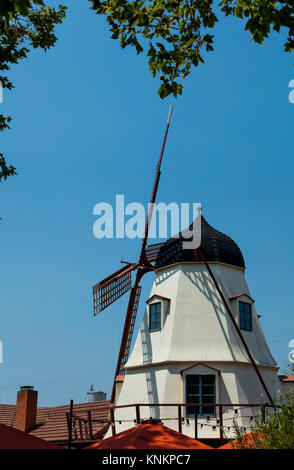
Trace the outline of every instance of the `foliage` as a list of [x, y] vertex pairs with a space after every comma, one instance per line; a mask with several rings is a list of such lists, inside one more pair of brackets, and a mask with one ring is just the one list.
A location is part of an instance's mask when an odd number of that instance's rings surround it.
[[280, 394], [279, 407], [274, 408], [274, 410], [266, 408], [264, 413], [259, 416], [251, 427], [251, 434], [245, 436], [242, 428], [234, 421], [234, 428], [236, 439], [232, 444], [234, 448], [243, 449], [294, 449], [294, 393], [288, 391], [284, 397]]
[[[45, 51], [54, 45], [57, 40], [54, 30], [56, 25], [62, 22], [65, 15], [66, 8], [60, 5], [57, 9], [46, 7], [42, 0], [34, 0], [33, 2], [28, 0], [1, 0], [0, 11], [0, 80], [3, 89], [11, 90], [14, 84], [7, 78], [7, 73], [10, 69], [11, 65], [16, 64], [22, 59], [27, 58], [28, 53], [33, 49], [41, 48]], [[16, 169], [13, 165], [8, 165], [2, 153], [0, 153], [0, 181], [12, 175], [16, 174]], [[0, 114], [0, 131], [10, 128], [11, 117]]]
[[32, 4], [45, 6], [44, 5], [43, 0], [1, 0], [0, 9], [0, 16], [4, 16], [8, 18], [12, 18], [15, 13], [18, 13], [22, 15], [27, 15], [29, 12], [31, 8]]
[[281, 27], [288, 27], [288, 37], [284, 46], [286, 51], [292, 51], [294, 47], [294, 1], [245, 0], [102, 0], [90, 0], [92, 7], [98, 14], [105, 15], [109, 24], [112, 38], [119, 39], [121, 47], [134, 46], [138, 54], [146, 50], [150, 72], [154, 77], [159, 73], [161, 84], [158, 93], [162, 99], [172, 93], [175, 97], [182, 93], [183, 85], [179, 82], [189, 74], [192, 66], [197, 66], [204, 61], [203, 52], [213, 51], [214, 36], [210, 33], [218, 20], [216, 12], [236, 17], [245, 20], [245, 30], [249, 31], [254, 41], [260, 44], [269, 36], [272, 30], [279, 32]]

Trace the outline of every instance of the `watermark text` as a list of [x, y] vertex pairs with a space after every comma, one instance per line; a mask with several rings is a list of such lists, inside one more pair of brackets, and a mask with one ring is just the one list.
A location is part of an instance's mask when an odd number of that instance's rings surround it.
[[[188, 249], [195, 249], [199, 247], [201, 242], [201, 203], [181, 203], [171, 202], [168, 204], [161, 202], [148, 205], [147, 212], [143, 204], [136, 202], [132, 202], [126, 205], [124, 195], [116, 195], [115, 206], [113, 207], [109, 202], [101, 202], [96, 204], [93, 209], [93, 215], [98, 216], [93, 226], [93, 234], [97, 239], [110, 238], [143, 238], [146, 232], [146, 218], [148, 226], [148, 238], [153, 239], [160, 238], [165, 239], [169, 237], [178, 238], [180, 235], [183, 240], [183, 248]], [[190, 224], [191, 216], [193, 222]]]

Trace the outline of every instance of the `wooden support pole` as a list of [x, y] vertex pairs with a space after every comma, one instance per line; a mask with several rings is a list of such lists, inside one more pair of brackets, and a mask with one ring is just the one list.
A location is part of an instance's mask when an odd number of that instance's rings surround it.
[[114, 411], [113, 407], [111, 407], [110, 410], [111, 422], [112, 432], [112, 436], [115, 436], [116, 434], [115, 422]]
[[181, 405], [178, 405], [178, 432], [181, 433], [182, 433], [182, 412]]
[[71, 447], [72, 437], [72, 427], [73, 409], [73, 400], [70, 400], [70, 410], [68, 420], [68, 449], [72, 448]]
[[92, 419], [91, 412], [89, 409], [87, 414], [88, 416], [88, 432], [91, 440], [92, 438], [93, 440], [93, 436]]
[[78, 422], [79, 421], [80, 438], [82, 441], [83, 439], [83, 433], [82, 424], [82, 420], [79, 418]]
[[83, 422], [84, 426], [85, 438], [86, 439], [88, 440], [90, 435], [89, 434], [89, 429], [87, 420], [84, 420]]
[[136, 423], [139, 424], [140, 424], [140, 405], [138, 404], [136, 404]]
[[197, 407], [195, 407], [194, 415], [195, 423], [195, 440], [199, 439], [198, 438], [198, 414]]
[[221, 404], [219, 407], [219, 417], [220, 433], [220, 439], [222, 442], [223, 438], [223, 408]]
[[74, 415], [73, 419], [74, 427], [74, 437], [76, 441], [78, 439], [77, 428], [76, 423], [76, 419]]

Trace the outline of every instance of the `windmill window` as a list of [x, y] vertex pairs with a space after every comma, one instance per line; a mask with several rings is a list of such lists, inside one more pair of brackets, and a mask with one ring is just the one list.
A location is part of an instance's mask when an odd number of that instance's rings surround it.
[[[215, 375], [211, 375], [207, 374], [203, 375], [196, 375], [186, 375], [186, 403], [216, 404], [216, 380]], [[194, 407], [186, 406], [186, 412], [187, 416], [194, 416], [196, 411], [198, 415], [203, 416], [215, 416], [215, 406], [206, 406]]]
[[149, 305], [149, 331], [156, 331], [161, 329], [161, 302], [157, 302], [159, 303], [154, 303]]
[[252, 312], [251, 303], [239, 302], [239, 311], [240, 329], [248, 331], [252, 331]]

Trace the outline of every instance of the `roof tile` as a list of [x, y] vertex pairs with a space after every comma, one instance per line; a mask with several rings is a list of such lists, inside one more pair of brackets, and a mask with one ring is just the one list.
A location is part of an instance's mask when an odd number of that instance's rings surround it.
[[[28, 434], [53, 442], [60, 442], [68, 440], [68, 430], [66, 413], [69, 413], [70, 405], [60, 405], [62, 406], [48, 407], [37, 407], [37, 426]], [[109, 409], [110, 401], [106, 400], [105, 401], [88, 403], [76, 404], [73, 405], [73, 413], [76, 417], [87, 419], [88, 417], [88, 411], [91, 411], [91, 417], [94, 422], [92, 423], [93, 431], [93, 435], [97, 438], [106, 431], [108, 426], [107, 422], [109, 418]], [[10, 405], [0, 404], [0, 423], [11, 427], [14, 425], [16, 405]], [[80, 439], [80, 430], [77, 422], [77, 435]], [[82, 427], [83, 437], [85, 440], [85, 426]], [[75, 440], [75, 434], [73, 434], [73, 440]]]

